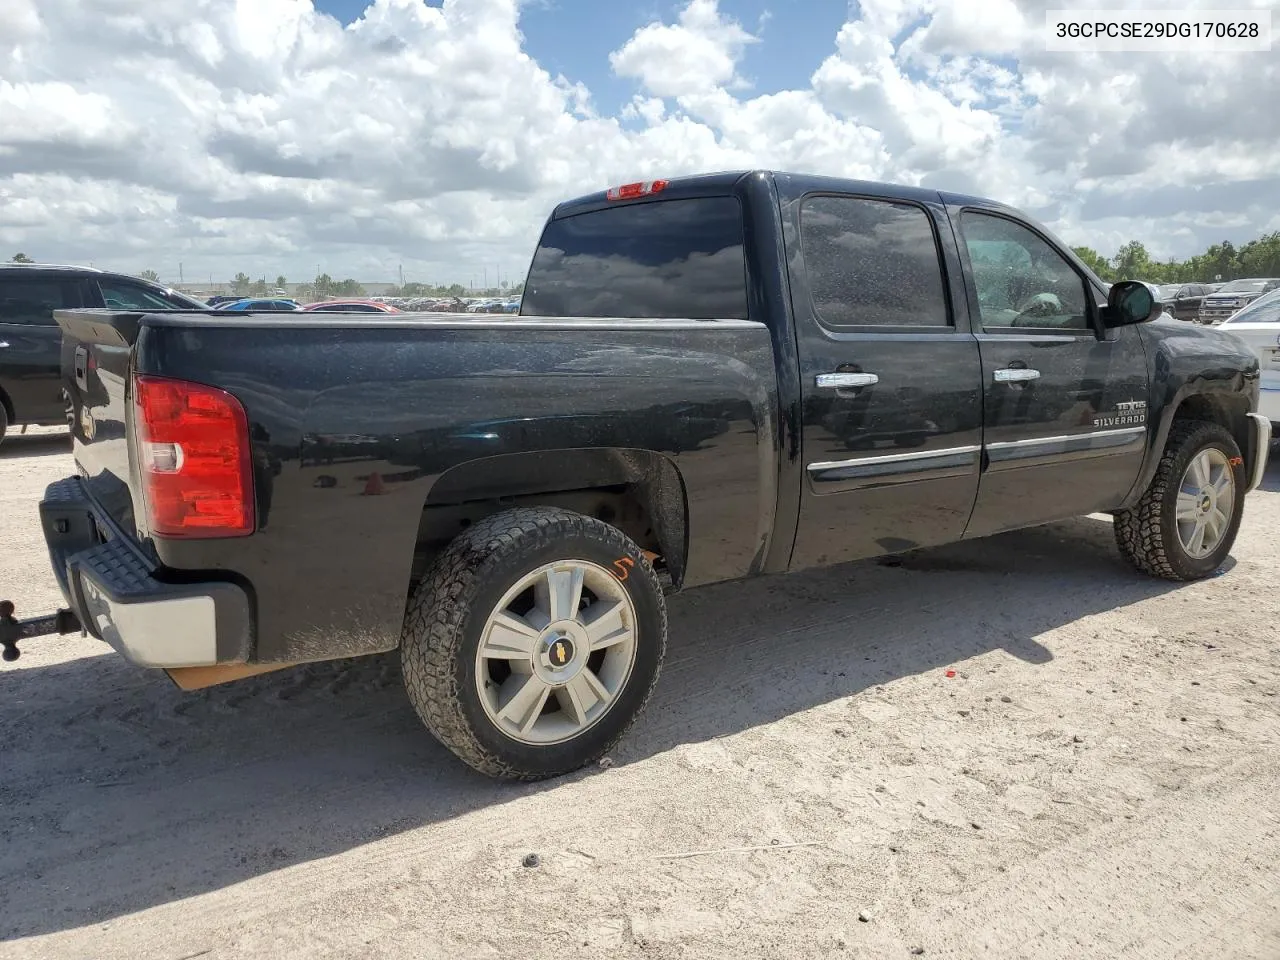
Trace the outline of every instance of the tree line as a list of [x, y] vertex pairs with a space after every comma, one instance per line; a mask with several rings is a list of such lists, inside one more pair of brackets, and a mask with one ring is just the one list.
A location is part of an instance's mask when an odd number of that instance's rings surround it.
[[1073, 247], [1074, 251], [1105, 283], [1128, 279], [1160, 283], [1210, 282], [1259, 277], [1280, 278], [1280, 230], [1252, 240], [1238, 248], [1228, 241], [1212, 245], [1203, 253], [1184, 260], [1153, 260], [1142, 243], [1135, 240], [1123, 245], [1113, 257], [1107, 259], [1090, 247]]

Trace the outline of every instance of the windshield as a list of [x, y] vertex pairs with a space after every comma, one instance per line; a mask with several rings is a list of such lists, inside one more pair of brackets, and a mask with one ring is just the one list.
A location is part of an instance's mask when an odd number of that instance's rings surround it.
[[1174, 299], [1181, 286], [1180, 284], [1165, 284], [1157, 287], [1157, 298], [1162, 301]]
[[1263, 279], [1243, 279], [1228, 282], [1216, 292], [1221, 293], [1258, 293], [1262, 291], [1270, 281]]

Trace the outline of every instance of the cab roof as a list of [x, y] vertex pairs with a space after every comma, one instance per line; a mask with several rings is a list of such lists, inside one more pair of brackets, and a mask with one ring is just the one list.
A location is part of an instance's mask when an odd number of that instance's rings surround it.
[[860, 194], [913, 201], [1013, 211], [1012, 207], [988, 198], [892, 183], [764, 169], [722, 171], [641, 182], [627, 186], [644, 185], [644, 191], [631, 197], [610, 197], [610, 190], [602, 190], [564, 201], [556, 206], [550, 217], [557, 219], [620, 204], [646, 201], [660, 193], [662, 200], [731, 195], [744, 179], [758, 177], [773, 179], [783, 200], [794, 199], [809, 193], [834, 192]]

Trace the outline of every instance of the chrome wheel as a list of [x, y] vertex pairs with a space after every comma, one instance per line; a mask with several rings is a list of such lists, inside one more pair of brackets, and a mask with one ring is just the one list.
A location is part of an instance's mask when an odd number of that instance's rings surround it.
[[1177, 496], [1176, 519], [1178, 534], [1182, 547], [1192, 559], [1202, 559], [1209, 556], [1219, 547], [1230, 528], [1236, 497], [1234, 471], [1226, 455], [1215, 447], [1208, 447], [1194, 456], [1183, 475]]
[[506, 736], [525, 744], [546, 745], [564, 742], [583, 733], [606, 714], [630, 678], [636, 657], [636, 613], [631, 597], [613, 573], [589, 560], [564, 560], [547, 564], [526, 575], [507, 591], [487, 619], [477, 651], [476, 680], [480, 701], [489, 720]]

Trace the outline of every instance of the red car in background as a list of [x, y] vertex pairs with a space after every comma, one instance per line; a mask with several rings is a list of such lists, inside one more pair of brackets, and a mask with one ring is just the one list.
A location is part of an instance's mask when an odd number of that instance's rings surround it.
[[347, 313], [356, 312], [379, 313], [397, 313], [401, 312], [396, 308], [387, 304], [371, 300], [347, 299], [318, 302], [305, 305], [302, 309], [306, 311], [340, 312]]

